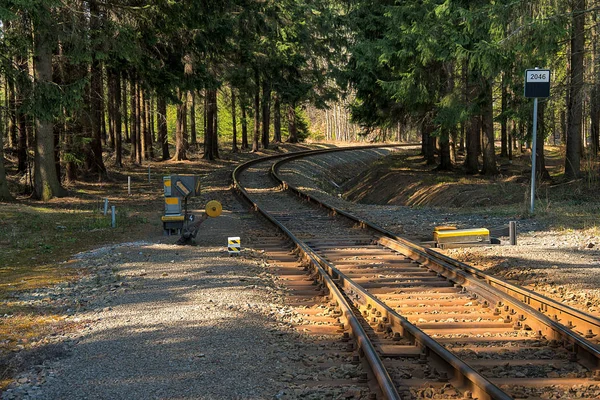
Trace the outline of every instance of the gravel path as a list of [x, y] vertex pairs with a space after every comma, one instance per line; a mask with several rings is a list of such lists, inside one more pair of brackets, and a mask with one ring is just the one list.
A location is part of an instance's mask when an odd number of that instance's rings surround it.
[[[66, 358], [48, 362], [37, 370], [17, 378], [21, 385], [5, 392], [2, 399], [23, 398], [57, 399], [76, 398], [97, 399], [168, 398], [195, 399], [268, 398], [278, 391], [276, 366], [279, 361], [279, 343], [287, 338], [278, 329], [277, 311], [281, 308], [281, 297], [271, 280], [260, 267], [260, 259], [250, 255], [232, 259], [223, 247], [179, 247], [167, 244], [141, 244], [137, 243], [84, 254], [76, 265], [94, 271], [90, 277], [75, 285], [70, 292], [77, 302], [86, 304], [83, 310], [72, 315], [69, 320], [78, 324], [80, 329], [67, 337], [63, 344]], [[49, 293], [37, 293], [41, 298]]]

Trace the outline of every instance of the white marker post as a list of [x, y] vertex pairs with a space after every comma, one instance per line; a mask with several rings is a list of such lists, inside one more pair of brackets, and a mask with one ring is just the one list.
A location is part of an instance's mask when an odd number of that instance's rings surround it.
[[529, 69], [525, 71], [525, 98], [534, 98], [533, 122], [532, 143], [532, 168], [531, 189], [530, 212], [532, 215], [534, 211], [535, 189], [536, 167], [537, 137], [537, 124], [538, 98], [547, 98], [550, 94], [550, 70], [545, 69], [543, 70], [536, 67], [535, 69]]
[[114, 228], [116, 227], [116, 206], [112, 205], [114, 206], [111, 206], [111, 227]]

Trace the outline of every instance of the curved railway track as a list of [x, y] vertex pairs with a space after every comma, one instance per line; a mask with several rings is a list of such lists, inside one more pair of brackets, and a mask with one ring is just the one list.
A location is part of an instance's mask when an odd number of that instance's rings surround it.
[[[298, 159], [318, 155], [332, 150], [321, 150], [254, 160], [234, 170], [234, 186], [247, 201], [293, 241], [298, 255], [312, 268], [314, 278], [327, 292], [342, 325], [340, 331], [354, 339], [359, 353], [368, 365], [377, 387], [374, 392], [378, 398], [394, 399], [417, 398], [505, 399], [516, 398], [594, 398], [600, 394], [598, 369], [600, 352], [596, 338], [600, 336], [600, 320], [522, 288], [515, 286], [397, 236], [370, 222], [328, 205], [303, 193], [291, 183], [286, 181], [280, 172]], [[381, 151], [371, 147], [333, 150], [369, 152]]]

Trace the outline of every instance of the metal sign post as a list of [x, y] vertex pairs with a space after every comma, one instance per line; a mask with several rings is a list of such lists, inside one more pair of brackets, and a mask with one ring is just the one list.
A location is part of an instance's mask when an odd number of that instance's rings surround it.
[[525, 71], [525, 98], [534, 98], [532, 143], [532, 169], [531, 188], [530, 213], [533, 214], [534, 210], [535, 188], [537, 144], [537, 124], [538, 102], [538, 98], [547, 98], [550, 94], [550, 70], [534, 68], [536, 69], [529, 69]]
[[532, 157], [531, 189], [530, 210], [530, 214], [534, 214], [535, 185], [536, 175], [536, 167], [537, 145], [537, 124], [538, 102], [538, 97], [534, 98], [533, 116], [533, 120]]

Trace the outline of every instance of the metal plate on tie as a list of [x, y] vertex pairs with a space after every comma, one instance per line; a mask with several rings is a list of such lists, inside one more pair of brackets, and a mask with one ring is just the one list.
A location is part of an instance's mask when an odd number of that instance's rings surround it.
[[206, 204], [205, 209], [206, 214], [210, 217], [218, 217], [222, 212], [222, 207], [221, 203], [215, 200], [211, 200]]

